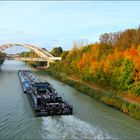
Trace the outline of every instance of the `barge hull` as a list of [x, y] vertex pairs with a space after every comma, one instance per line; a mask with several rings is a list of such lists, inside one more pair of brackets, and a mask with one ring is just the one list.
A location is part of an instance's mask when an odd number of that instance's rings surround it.
[[22, 88], [24, 92], [26, 94], [31, 105], [36, 117], [48, 116], [61, 115], [72, 115], [72, 113], [73, 111], [71, 106], [67, 103], [63, 101], [61, 97], [60, 97], [52, 86], [49, 82], [38, 82], [38, 79], [30, 72], [32, 71], [26, 70], [19, 70], [18, 74]]
[[19, 80], [24, 93], [26, 94], [27, 93], [27, 89], [26, 88], [23, 84], [23, 81], [22, 83], [20, 72], [19, 74], [20, 70], [18, 73]]

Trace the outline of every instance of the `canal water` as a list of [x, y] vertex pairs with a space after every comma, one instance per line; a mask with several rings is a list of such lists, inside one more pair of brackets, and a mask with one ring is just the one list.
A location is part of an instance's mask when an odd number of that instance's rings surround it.
[[140, 121], [134, 119], [121, 112], [118, 111], [101, 103], [100, 103], [84, 94], [69, 86], [49, 76], [43, 75], [36, 75], [41, 79], [50, 81], [61, 96], [73, 106], [74, 112], [74, 116], [64, 116], [42, 117], [35, 117], [27, 97], [23, 92], [19, 81], [17, 73], [19, 69], [32, 69], [24, 63], [19, 61], [5, 61], [1, 67], [0, 74], [0, 139], [10, 139], [14, 140], [15, 139], [19, 140], [32, 139], [36, 140], [45, 139], [106, 139], [140, 139]]

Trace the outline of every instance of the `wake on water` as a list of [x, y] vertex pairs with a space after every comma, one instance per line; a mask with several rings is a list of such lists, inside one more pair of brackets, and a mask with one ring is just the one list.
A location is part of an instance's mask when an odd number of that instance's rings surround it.
[[107, 134], [104, 133], [101, 129], [87, 123], [79, 119], [74, 116], [58, 116], [56, 117], [43, 117], [42, 120], [43, 118], [42, 124], [41, 135], [43, 139], [111, 139], [111, 137]]

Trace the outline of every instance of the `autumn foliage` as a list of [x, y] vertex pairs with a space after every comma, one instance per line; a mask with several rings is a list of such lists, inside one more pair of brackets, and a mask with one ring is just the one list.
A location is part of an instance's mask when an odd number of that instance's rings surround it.
[[136, 29], [130, 29], [126, 30], [123, 32], [113, 33], [107, 34], [107, 33], [100, 36], [100, 42], [94, 44], [90, 44], [83, 47], [75, 47], [67, 53], [64, 60], [52, 66], [53, 68], [70, 75], [74, 75], [87, 82], [94, 83], [98, 84], [98, 85], [106, 87], [110, 87], [114, 89], [126, 92], [130, 91], [131, 93], [139, 96], [140, 94], [140, 28]]

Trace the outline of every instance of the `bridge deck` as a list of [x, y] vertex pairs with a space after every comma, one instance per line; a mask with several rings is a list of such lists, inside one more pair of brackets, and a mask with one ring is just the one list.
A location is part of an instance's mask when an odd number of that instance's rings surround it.
[[37, 58], [23, 57], [8, 57], [5, 59], [9, 60], [13, 60], [26, 61], [48, 61], [48, 59], [41, 58]]

